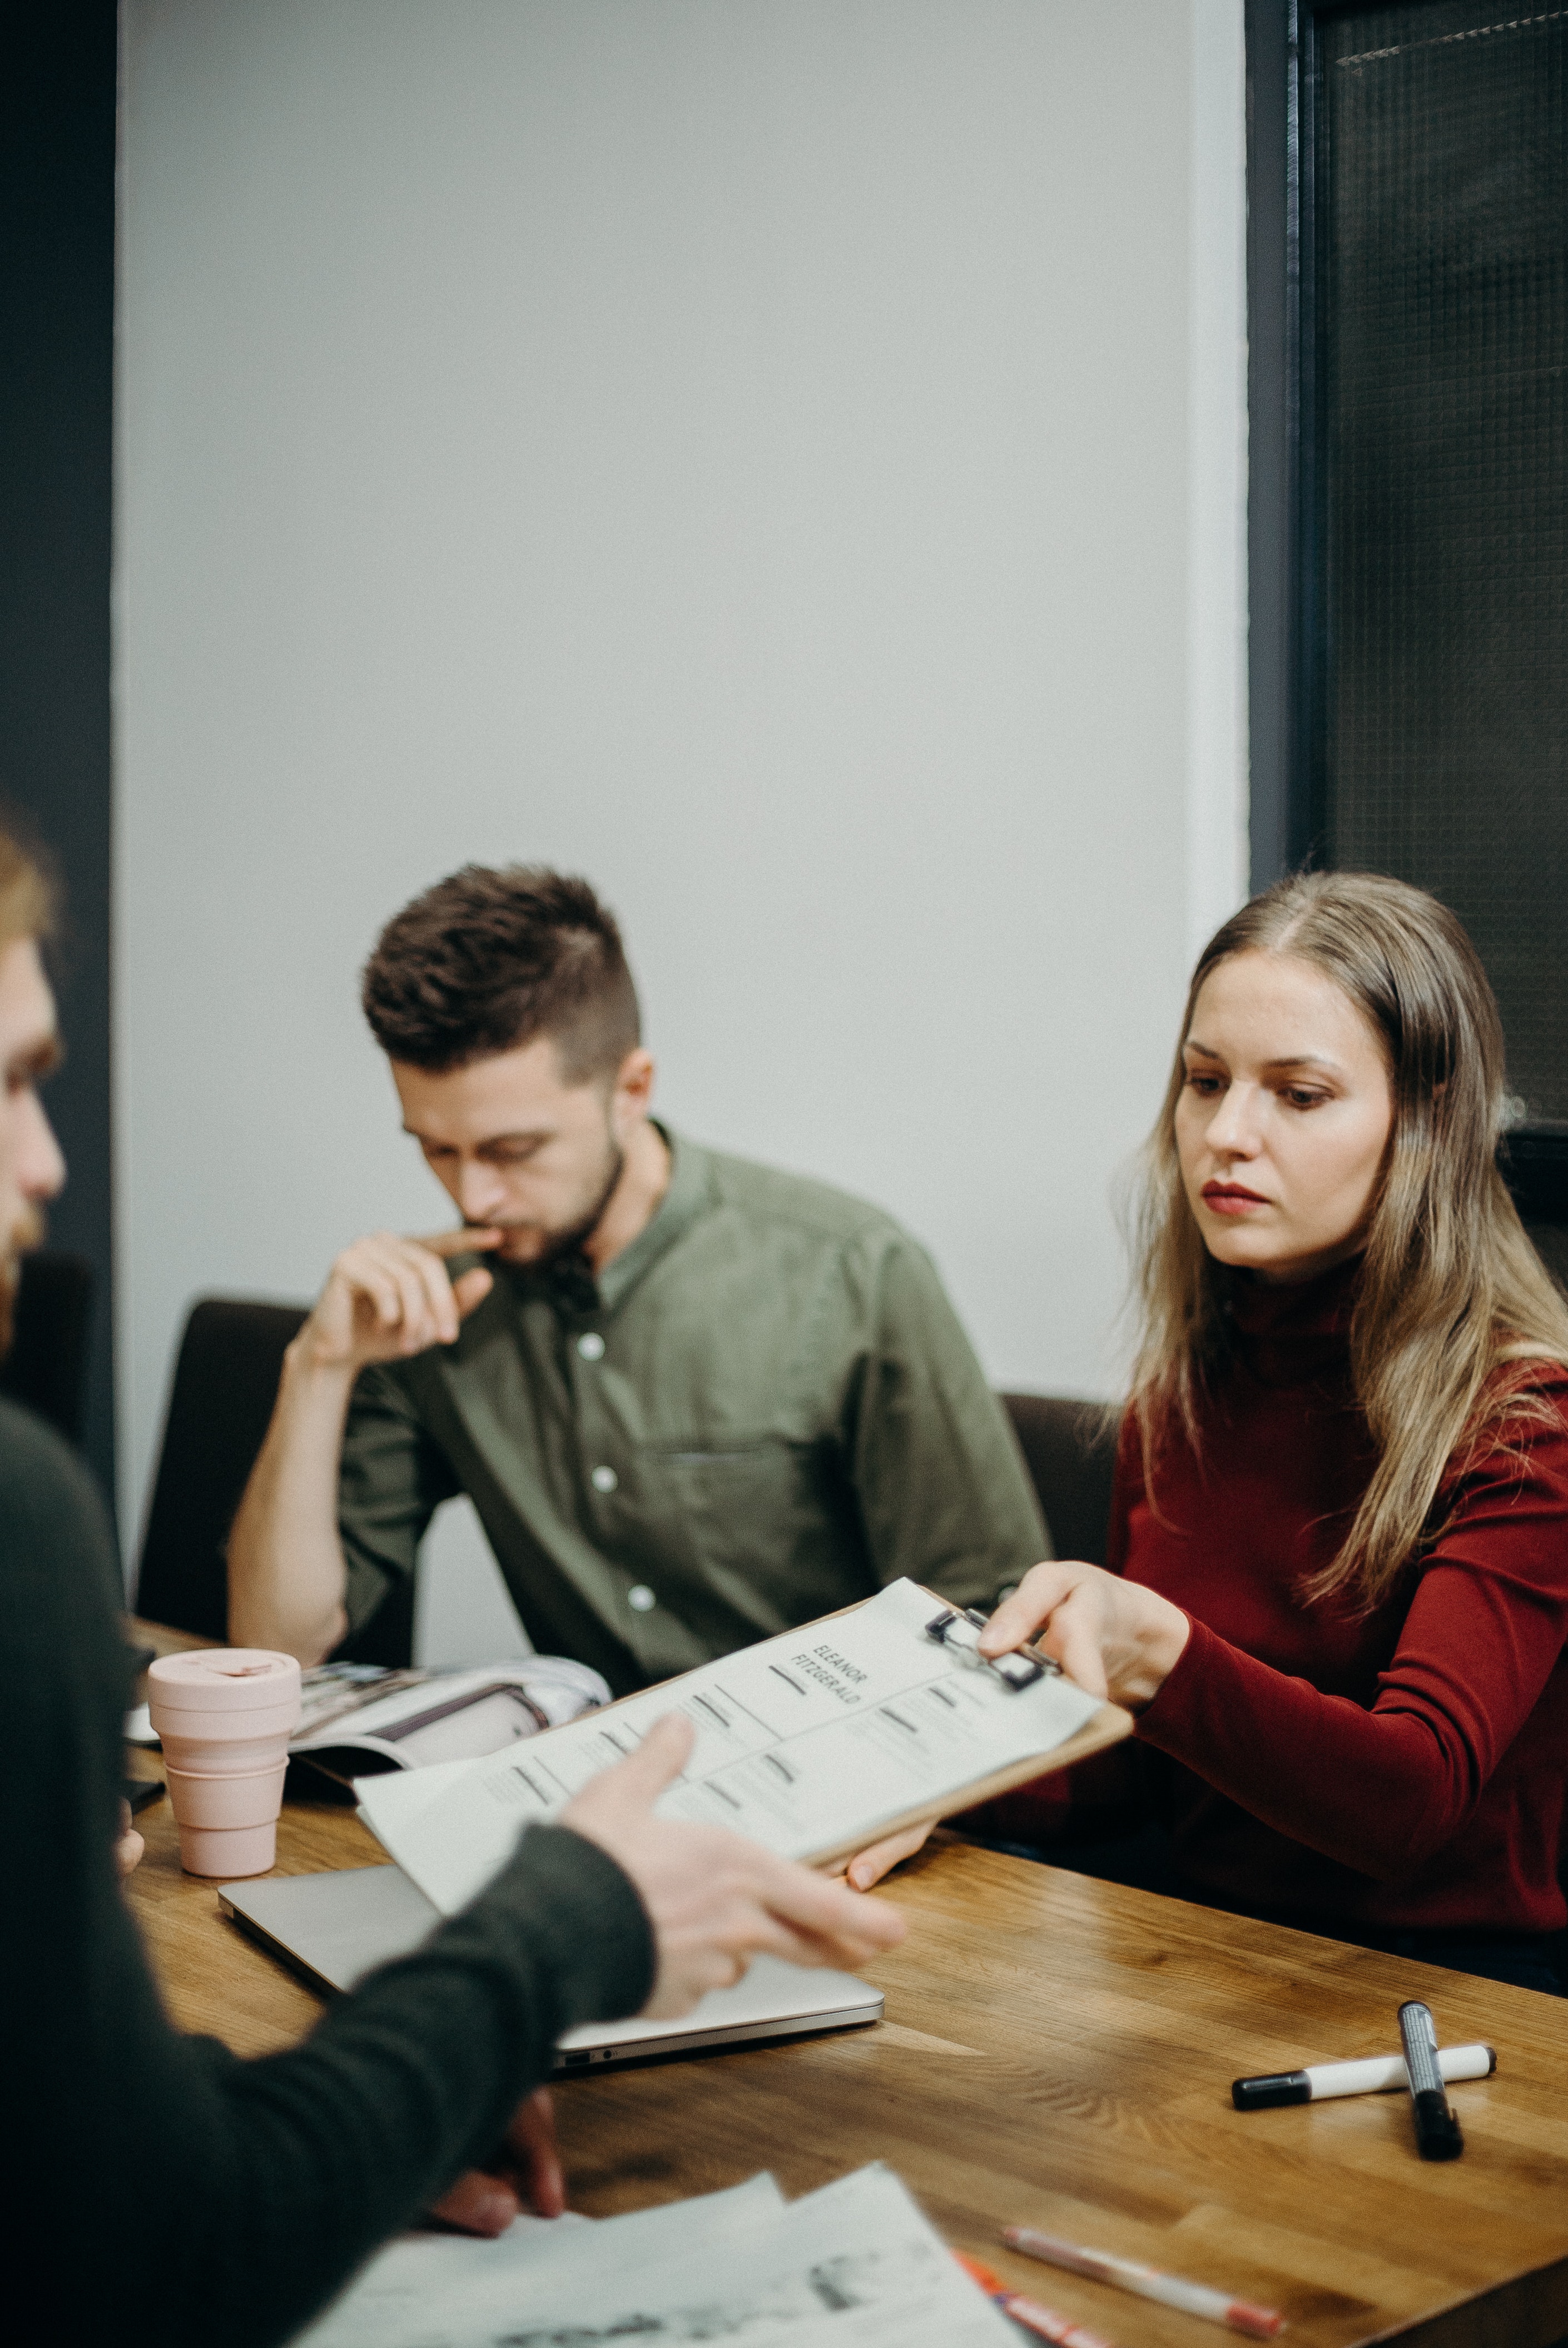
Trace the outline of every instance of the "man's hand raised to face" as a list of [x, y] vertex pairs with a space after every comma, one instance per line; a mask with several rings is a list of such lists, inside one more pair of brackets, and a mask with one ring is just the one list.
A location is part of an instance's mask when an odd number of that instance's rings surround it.
[[462, 1322], [490, 1292], [495, 1277], [486, 1267], [473, 1266], [453, 1281], [446, 1268], [448, 1258], [497, 1248], [504, 1235], [497, 1229], [466, 1228], [417, 1240], [381, 1231], [356, 1241], [335, 1260], [322, 1292], [297, 1342], [312, 1368], [356, 1373], [371, 1364], [405, 1358], [455, 1340]]
[[293, 1653], [306, 1665], [320, 1663], [341, 1643], [349, 1626], [344, 1604], [345, 1562], [337, 1532], [338, 1479], [344, 1421], [358, 1375], [369, 1365], [406, 1358], [456, 1339], [463, 1320], [491, 1292], [495, 1274], [477, 1264], [452, 1280], [447, 1266], [453, 1256], [494, 1250], [506, 1235], [496, 1227], [470, 1227], [416, 1241], [384, 1231], [357, 1241], [335, 1261], [316, 1304], [288, 1347], [272, 1419], [231, 1530], [228, 1546], [231, 1641]]

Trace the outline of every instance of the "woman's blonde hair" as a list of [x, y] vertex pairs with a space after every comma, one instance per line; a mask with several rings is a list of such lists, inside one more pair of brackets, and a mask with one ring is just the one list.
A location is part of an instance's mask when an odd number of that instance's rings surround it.
[[1165, 1102], [1143, 1153], [1137, 1226], [1142, 1333], [1131, 1391], [1152, 1495], [1161, 1438], [1176, 1423], [1195, 1441], [1197, 1400], [1228, 1350], [1225, 1271], [1207, 1251], [1184, 1194], [1174, 1136], [1174, 1113], [1185, 1081], [1182, 1052], [1200, 989], [1219, 963], [1247, 951], [1296, 956], [1323, 971], [1363, 1013], [1382, 1043], [1392, 1079], [1393, 1117], [1349, 1333], [1353, 1387], [1376, 1444], [1378, 1463], [1337, 1558], [1307, 1589], [1310, 1598], [1348, 1590], [1370, 1608], [1434, 1535], [1433, 1510], [1444, 1470], [1456, 1452], [1547, 1419], [1546, 1407], [1498, 1370], [1533, 1359], [1568, 1364], [1568, 1309], [1532, 1247], [1495, 1162], [1505, 1107], [1503, 1035], [1495, 1000], [1478, 955], [1456, 916], [1423, 891], [1383, 876], [1334, 872], [1296, 876], [1258, 895], [1215, 932], [1193, 974]]

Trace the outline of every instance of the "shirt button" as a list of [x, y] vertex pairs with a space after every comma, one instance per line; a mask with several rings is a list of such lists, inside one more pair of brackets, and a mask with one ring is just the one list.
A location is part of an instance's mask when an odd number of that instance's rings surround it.
[[616, 1471], [608, 1465], [595, 1466], [591, 1472], [590, 1480], [595, 1489], [603, 1494], [612, 1493], [617, 1488], [619, 1480]]
[[631, 1587], [628, 1592], [628, 1603], [633, 1611], [643, 1613], [653, 1609], [656, 1603], [655, 1593], [645, 1584], [638, 1584]]
[[577, 1341], [577, 1349], [580, 1357], [590, 1362], [601, 1359], [605, 1351], [605, 1342], [601, 1334], [596, 1332], [583, 1334]]

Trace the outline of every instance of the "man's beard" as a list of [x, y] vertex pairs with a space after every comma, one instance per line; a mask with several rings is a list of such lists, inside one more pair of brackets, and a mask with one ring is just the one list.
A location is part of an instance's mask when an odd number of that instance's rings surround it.
[[[624, 1152], [608, 1137], [604, 1176], [592, 1197], [592, 1203], [566, 1226], [545, 1233], [538, 1251], [526, 1257], [510, 1257], [504, 1243], [500, 1252], [502, 1260], [516, 1262], [520, 1268], [536, 1272], [569, 1255], [582, 1251], [601, 1220], [621, 1177], [625, 1162]], [[501, 1230], [537, 1231], [538, 1225], [502, 1226]]]
[[44, 1215], [35, 1208], [25, 1209], [8, 1233], [5, 1254], [0, 1259], [0, 1360], [9, 1353], [14, 1334], [15, 1307], [21, 1277], [23, 1254], [42, 1245], [46, 1229]]

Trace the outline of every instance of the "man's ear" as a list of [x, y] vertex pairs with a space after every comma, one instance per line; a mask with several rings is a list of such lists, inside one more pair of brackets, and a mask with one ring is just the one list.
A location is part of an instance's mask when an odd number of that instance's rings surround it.
[[651, 1104], [655, 1079], [655, 1064], [651, 1055], [644, 1046], [638, 1045], [626, 1055], [616, 1073], [612, 1089], [615, 1108], [620, 1114], [641, 1117], [647, 1115]]

